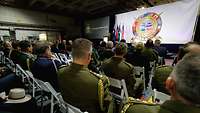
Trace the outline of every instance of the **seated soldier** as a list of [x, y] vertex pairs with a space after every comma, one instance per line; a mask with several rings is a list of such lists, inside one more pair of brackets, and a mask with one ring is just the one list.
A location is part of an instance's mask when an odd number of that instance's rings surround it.
[[87, 66], [90, 62], [92, 53], [92, 42], [86, 39], [80, 38], [74, 41], [72, 45], [72, 51], [73, 63], [70, 65], [66, 67], [59, 69], [58, 75], [58, 79], [61, 91], [61, 93], [63, 97], [66, 102], [81, 109], [81, 111], [86, 111], [90, 113], [112, 113], [112, 98], [110, 94], [108, 89], [109, 85], [109, 82], [106, 76], [100, 75], [93, 72], [89, 70]]
[[31, 65], [33, 62], [34, 56], [32, 54], [32, 46], [30, 42], [25, 40], [21, 41], [20, 40], [19, 46], [20, 44], [21, 51], [18, 55], [17, 60], [17, 64], [18, 62], [20, 66], [25, 70], [30, 70]]
[[200, 113], [200, 63], [200, 54], [198, 53], [189, 53], [180, 60], [166, 81], [166, 87], [171, 95], [171, 100], [165, 101], [163, 104], [159, 105], [148, 104], [132, 99], [131, 101], [124, 105], [123, 109], [122, 109], [121, 113]]
[[115, 46], [115, 55], [109, 59], [105, 61], [102, 65], [102, 69], [105, 74], [109, 77], [115, 78], [120, 80], [123, 79], [125, 80], [129, 96], [134, 96], [134, 85], [136, 81], [135, 78], [134, 71], [134, 67], [130, 64], [125, 61], [123, 57], [124, 57], [125, 54], [126, 56], [127, 50], [127, 45], [125, 43], [121, 42]]

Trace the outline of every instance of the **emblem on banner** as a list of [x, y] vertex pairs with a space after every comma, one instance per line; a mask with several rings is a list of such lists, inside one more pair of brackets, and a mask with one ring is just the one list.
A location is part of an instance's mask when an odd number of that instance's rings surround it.
[[132, 30], [134, 35], [141, 38], [152, 38], [156, 36], [160, 31], [162, 26], [162, 21], [160, 15], [162, 14], [158, 14], [153, 12], [149, 12], [147, 13], [146, 13], [138, 17], [134, 22], [132, 26]]

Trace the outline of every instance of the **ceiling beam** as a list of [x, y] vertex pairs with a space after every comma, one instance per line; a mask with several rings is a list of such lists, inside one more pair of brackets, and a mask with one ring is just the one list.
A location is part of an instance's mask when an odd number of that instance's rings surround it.
[[64, 6], [58, 9], [61, 10], [62, 10], [66, 8], [71, 8], [71, 6], [81, 1], [82, 0], [74, 0], [74, 1], [69, 3], [69, 4]]
[[46, 9], [55, 4], [60, 0], [55, 0], [45, 5], [43, 9]]
[[38, 0], [31, 0], [29, 4], [29, 6], [31, 6], [35, 4]]
[[96, 7], [89, 9], [88, 12], [90, 13], [96, 10], [101, 9], [110, 5], [111, 4], [103, 4], [105, 5], [100, 5]]

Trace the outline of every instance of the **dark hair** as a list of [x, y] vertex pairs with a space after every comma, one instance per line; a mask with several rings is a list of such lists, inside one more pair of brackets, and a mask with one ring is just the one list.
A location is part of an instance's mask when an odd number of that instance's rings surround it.
[[15, 49], [17, 49], [18, 46], [19, 48], [19, 41], [13, 41], [12, 43], [12, 47]]
[[154, 47], [153, 40], [149, 39], [148, 39], [145, 44], [145, 47], [148, 48], [153, 48]]
[[77, 59], [81, 58], [85, 58], [85, 55], [89, 53], [87, 52], [92, 52], [92, 42], [87, 39], [81, 38], [79, 38], [75, 40], [74, 41], [72, 45], [72, 57], [75, 58], [79, 58]]
[[106, 49], [106, 42], [105, 41], [101, 41], [100, 43], [100, 47], [105, 47]]
[[126, 40], [125, 39], [121, 39], [120, 42], [126, 43]]
[[[191, 47], [192, 45], [195, 45], [200, 47], [199, 44], [195, 42], [189, 42], [185, 44], [184, 45], [179, 47], [179, 51], [178, 51], [178, 60], [181, 60], [186, 54], [194, 50], [193, 49], [196, 49]], [[191, 48], [190, 47], [191, 47]]]
[[127, 52], [127, 47], [126, 43], [122, 42], [121, 42], [117, 44], [116, 43], [115, 50], [115, 54], [118, 55], [125, 55]]
[[31, 47], [31, 43], [29, 41], [25, 40], [22, 41], [21, 42], [20, 40], [19, 45], [21, 49], [21, 51], [27, 51], [27, 48], [30, 47]]

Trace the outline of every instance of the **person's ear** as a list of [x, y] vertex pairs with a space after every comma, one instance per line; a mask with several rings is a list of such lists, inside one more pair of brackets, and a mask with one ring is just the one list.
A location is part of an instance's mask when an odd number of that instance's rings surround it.
[[92, 56], [92, 53], [89, 53], [88, 56], [88, 60], [91, 60]]
[[166, 89], [172, 94], [174, 94], [176, 90], [175, 87], [175, 82], [172, 77], [168, 77], [166, 81]]

